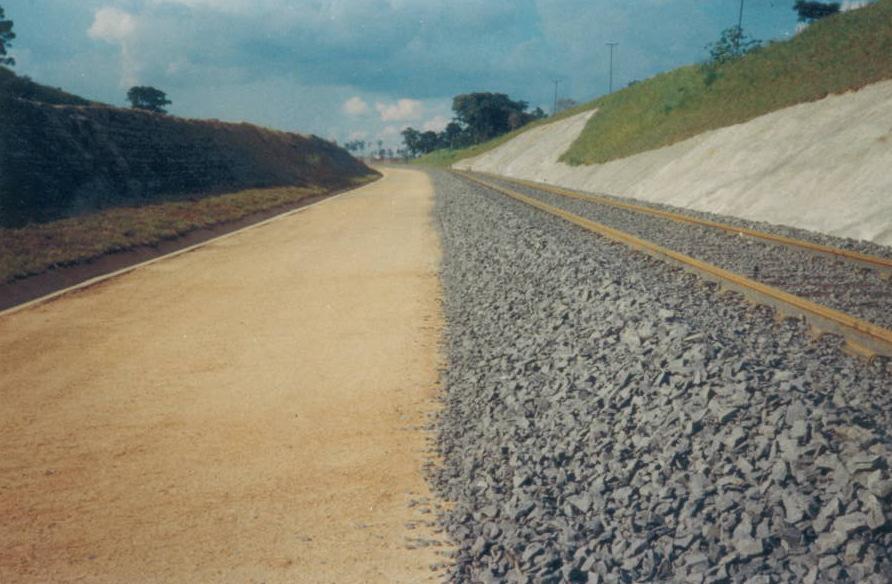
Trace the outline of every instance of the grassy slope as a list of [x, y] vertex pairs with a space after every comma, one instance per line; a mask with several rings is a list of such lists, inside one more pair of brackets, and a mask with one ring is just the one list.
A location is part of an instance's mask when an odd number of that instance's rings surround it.
[[[238, 220], [255, 213], [296, 203], [305, 198], [329, 192], [321, 187], [305, 188], [288, 187], [250, 190], [192, 200], [174, 200], [138, 207], [118, 207], [86, 215], [40, 224], [34, 224], [18, 229], [0, 229], [0, 282], [6, 282], [43, 272], [54, 267], [76, 264], [110, 253], [158, 243], [199, 229]], [[354, 179], [356, 186], [375, 180], [377, 176], [371, 175]]]
[[[744, 122], [779, 109], [860, 88], [875, 82], [892, 79], [892, 0], [880, 0], [866, 8], [839, 14], [815, 23], [789, 41], [776, 42], [721, 68], [717, 79], [708, 86], [700, 66], [687, 66], [657, 76], [541, 122], [547, 123], [574, 113], [598, 108], [599, 113], [591, 118], [583, 132], [561, 159], [572, 165], [601, 163], [669, 145], [708, 131]], [[418, 160], [422, 163], [447, 165], [492, 149], [513, 137], [516, 133], [465, 150], [437, 152]]]
[[570, 164], [600, 163], [672, 144], [703, 132], [744, 122], [779, 109], [860, 88], [871, 83], [892, 78], [892, 0], [882, 0], [872, 6], [827, 18], [814, 24], [789, 41], [774, 43], [720, 69], [718, 79], [708, 87], [698, 66], [678, 69], [604, 98], [599, 103], [599, 114], [591, 119], [583, 132], [561, 159]]
[[95, 103], [58, 89], [38, 84], [25, 77], [19, 77], [10, 69], [0, 66], [0, 95], [31, 100], [54, 105], [95, 105]]

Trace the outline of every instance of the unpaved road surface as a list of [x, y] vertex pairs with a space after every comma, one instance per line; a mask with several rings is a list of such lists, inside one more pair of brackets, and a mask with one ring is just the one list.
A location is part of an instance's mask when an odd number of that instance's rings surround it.
[[437, 378], [439, 326], [438, 240], [430, 221], [432, 190], [424, 173], [388, 169], [383, 180], [308, 210], [47, 303], [0, 318], [0, 582], [423, 582], [434, 578], [428, 565], [441, 559], [432, 548], [410, 549], [406, 540], [432, 537], [424, 527], [408, 529], [406, 523], [428, 519], [410, 501], [429, 496], [422, 474], [426, 439], [419, 427], [432, 407]]

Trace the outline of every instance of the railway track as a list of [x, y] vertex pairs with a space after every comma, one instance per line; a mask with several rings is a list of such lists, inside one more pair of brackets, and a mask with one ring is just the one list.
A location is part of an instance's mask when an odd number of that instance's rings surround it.
[[[722, 287], [740, 293], [749, 300], [773, 307], [780, 317], [804, 318], [816, 334], [839, 334], [845, 341], [845, 348], [850, 352], [869, 359], [880, 356], [892, 359], [892, 330], [848, 311], [818, 303], [812, 299], [764, 282], [703, 259], [695, 257], [625, 230], [586, 217], [583, 213], [598, 214], [587, 207], [580, 213], [528, 193], [532, 189], [594, 207], [598, 205], [619, 209], [623, 213], [633, 213], [660, 221], [684, 223], [700, 228], [723, 231], [734, 246], [733, 234], [749, 237], [768, 245], [811, 255], [824, 261], [842, 261], [863, 278], [863, 272], [874, 272], [873, 277], [883, 277], [892, 267], [892, 261], [788, 238], [665, 212], [650, 208], [616, 202], [602, 203], [603, 198], [531, 183], [520, 183], [528, 192], [524, 193], [510, 187], [464, 172], [455, 173], [472, 182], [558, 217], [594, 233], [674, 264]], [[887, 281], [881, 303], [891, 301]], [[738, 243], [733, 253], [744, 254], [748, 251]]]
[[829, 246], [785, 236], [700, 218], [646, 206], [617, 200], [609, 197], [581, 192], [525, 180], [478, 173], [491, 180], [516, 185], [545, 192], [559, 196], [627, 210], [684, 224], [694, 225], [797, 249], [843, 261], [878, 271], [885, 279], [892, 279], [892, 259], [865, 254], [850, 250]]

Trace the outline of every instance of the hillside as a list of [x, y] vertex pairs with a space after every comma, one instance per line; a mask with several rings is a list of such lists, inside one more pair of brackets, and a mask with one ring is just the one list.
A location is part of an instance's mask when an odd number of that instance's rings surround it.
[[[552, 122], [580, 112], [597, 109], [598, 115], [591, 117], [584, 130], [561, 157], [562, 161], [572, 165], [602, 163], [676, 143], [707, 131], [739, 124], [780, 109], [857, 89], [892, 77], [892, 0], [881, 0], [864, 8], [839, 14], [814, 23], [789, 41], [773, 42], [739, 60], [725, 64], [709, 75], [699, 64], [683, 67], [657, 76], [588, 103], [546, 122]], [[466, 150], [434, 153], [421, 162], [448, 164], [481, 154], [505, 142], [504, 138]], [[526, 127], [518, 133], [526, 131], [539, 125]]]
[[176, 240], [199, 230], [219, 229], [293, 207], [304, 202], [371, 181], [380, 175], [334, 144], [317, 137], [281, 132], [250, 125], [194, 120], [102, 105], [34, 83], [0, 68], [0, 241], [0, 284], [66, 266], [86, 263], [114, 253]]
[[54, 105], [90, 105], [95, 103], [78, 96], [65, 92], [60, 89], [39, 84], [26, 77], [20, 77], [8, 68], [0, 66], [0, 97], [19, 98]]
[[[121, 205], [144, 204], [178, 195], [204, 195], [241, 190], [274, 187], [315, 187], [336, 189], [351, 184], [352, 179], [373, 173], [363, 164], [333, 144], [319, 138], [270, 130], [251, 125], [185, 119], [142, 111], [98, 105], [55, 105], [0, 95], [0, 226], [12, 227], [58, 219]], [[41, 92], [50, 99], [72, 101], [74, 95]]]

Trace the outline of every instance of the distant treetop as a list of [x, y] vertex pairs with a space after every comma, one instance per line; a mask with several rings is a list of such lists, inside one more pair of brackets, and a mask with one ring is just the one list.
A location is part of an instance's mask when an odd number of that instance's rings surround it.
[[127, 92], [127, 98], [130, 102], [132, 108], [161, 113], [167, 113], [165, 106], [172, 104], [167, 98], [166, 94], [162, 91], [150, 86], [134, 86]]
[[7, 57], [7, 49], [11, 47], [11, 41], [17, 37], [12, 31], [14, 21], [6, 19], [4, 9], [0, 5], [0, 65], [15, 66], [15, 60], [11, 57]]
[[800, 22], [811, 22], [838, 13], [841, 7], [840, 3], [826, 3], [814, 1], [800, 0], [795, 0], [794, 9], [798, 14], [798, 18]]

